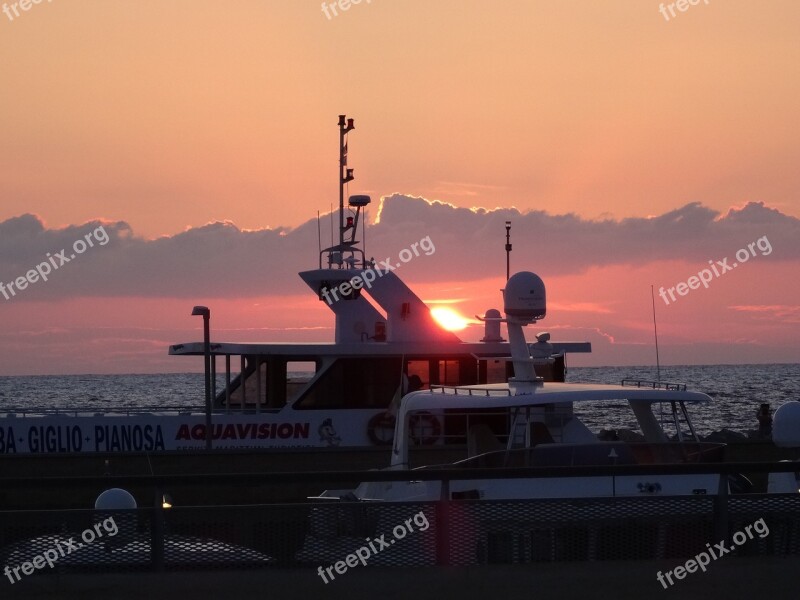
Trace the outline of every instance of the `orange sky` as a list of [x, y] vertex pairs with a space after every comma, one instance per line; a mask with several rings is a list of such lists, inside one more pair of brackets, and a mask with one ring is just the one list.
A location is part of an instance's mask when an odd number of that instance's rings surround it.
[[[463, 207], [508, 208], [581, 218], [568, 234], [579, 246], [581, 227], [610, 220], [621, 223], [619, 232], [598, 232], [613, 246], [629, 218], [661, 216], [696, 202], [721, 216], [756, 201], [780, 215], [780, 224], [757, 210], [730, 222], [715, 244], [690, 252], [700, 235], [637, 262], [612, 258], [581, 268], [549, 256], [548, 288], [554, 322], [542, 324], [563, 339], [591, 339], [595, 344], [594, 364], [650, 362], [649, 286], [673, 285], [760, 236], [769, 234], [776, 251], [669, 306], [660, 306], [668, 363], [799, 361], [798, 250], [790, 243], [800, 212], [800, 121], [796, 104], [800, 94], [800, 5], [793, 0], [701, 2], [667, 21], [652, 0], [576, 1], [371, 0], [328, 19], [317, 1], [243, 0], [228, 3], [194, 0], [155, 2], [52, 0], [11, 18], [0, 12], [0, 131], [0, 225], [24, 214], [35, 214], [48, 232], [97, 220], [128, 224], [132, 238], [167, 240], [213, 221], [230, 221], [240, 230], [295, 229], [337, 201], [337, 114], [356, 118], [349, 158], [357, 176], [349, 191], [373, 195], [373, 220], [380, 198], [397, 193]], [[142, 275], [135, 289], [104, 294], [96, 270], [94, 284], [62, 292], [54, 280], [46, 290], [0, 303], [0, 374], [46, 372], [141, 372], [190, 368], [165, 356], [167, 344], [197, 337], [196, 324], [186, 315], [199, 296], [165, 293]], [[252, 329], [260, 339], [329, 339], [331, 326], [325, 307], [299, 312], [302, 286], [279, 296], [248, 290], [246, 299], [227, 294], [207, 298], [227, 339], [246, 339]], [[466, 316], [499, 304], [500, 278], [430, 256], [430, 269], [450, 274], [437, 283], [424, 266], [408, 265], [408, 280], [425, 298], [443, 298], [452, 287], [463, 287], [462, 299], [491, 288], [496, 295], [456, 306]], [[19, 253], [9, 242], [0, 257], [0, 282], [14, 279], [42, 252]], [[537, 247], [523, 242], [543, 232], [515, 228], [515, 267], [540, 271]], [[376, 239], [387, 255], [418, 238]], [[502, 231], [487, 218], [483, 226], [499, 229], [495, 251], [502, 272]], [[89, 260], [71, 272], [92, 281]], [[447, 254], [449, 241], [443, 228], [436, 244]], [[463, 337], [477, 340], [482, 332], [471, 326]], [[305, 266], [314, 266], [316, 238]]]

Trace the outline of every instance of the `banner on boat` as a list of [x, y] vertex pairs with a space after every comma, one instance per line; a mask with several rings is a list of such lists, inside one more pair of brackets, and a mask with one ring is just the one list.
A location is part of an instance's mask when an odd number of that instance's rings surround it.
[[[0, 423], [0, 454], [29, 454], [108, 452], [150, 452], [203, 449], [206, 443], [205, 414], [192, 415], [82, 416], [50, 416], [5, 418]], [[350, 426], [341, 431], [337, 430], [336, 421], [347, 422], [342, 417], [334, 418], [327, 414], [317, 415], [213, 415], [211, 428], [212, 446], [217, 449], [315, 447], [336, 447], [343, 443], [342, 436], [347, 439], [347, 445], [370, 445], [365, 432], [353, 426], [353, 422], [348, 419]]]

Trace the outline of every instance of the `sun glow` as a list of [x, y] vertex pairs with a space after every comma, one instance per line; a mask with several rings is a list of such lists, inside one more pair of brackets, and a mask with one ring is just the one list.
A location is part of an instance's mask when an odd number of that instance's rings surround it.
[[462, 330], [468, 326], [469, 320], [460, 315], [459, 313], [452, 309], [444, 307], [436, 307], [431, 309], [431, 314], [440, 326], [449, 331], [453, 331]]

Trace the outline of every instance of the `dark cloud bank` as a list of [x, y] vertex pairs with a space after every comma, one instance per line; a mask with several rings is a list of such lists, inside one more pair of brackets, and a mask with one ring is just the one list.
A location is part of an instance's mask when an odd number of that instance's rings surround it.
[[[465, 209], [396, 194], [383, 199], [379, 211], [380, 222], [367, 229], [367, 255], [382, 260], [390, 256], [394, 263], [399, 252], [428, 235], [436, 247], [434, 255], [417, 258], [404, 267], [412, 281], [475, 279], [504, 274], [504, 221], [512, 221], [513, 264], [516, 268], [533, 270], [543, 276], [578, 273], [594, 266], [617, 265], [636, 266], [662, 260], [683, 260], [703, 266], [708, 260], [732, 256], [737, 250], [766, 235], [773, 250], [771, 261], [795, 261], [800, 259], [800, 220], [755, 202], [722, 214], [694, 202], [656, 217], [615, 220], [587, 220], [572, 214], [555, 215], [544, 211], [519, 212], [515, 209]], [[296, 228], [243, 231], [231, 223], [214, 223], [150, 241], [137, 237], [126, 222], [105, 223], [93, 222], [61, 229], [47, 229], [35, 215], [27, 214], [0, 222], [0, 281], [9, 283], [65, 248], [69, 257], [74, 242], [102, 226], [110, 239], [105, 245], [96, 244], [51, 274], [47, 283], [35, 282], [13, 300], [41, 300], [80, 296], [214, 297], [258, 296], [303, 293], [305, 287], [295, 273], [318, 266], [318, 228], [314, 219]], [[323, 221], [323, 246], [330, 240], [327, 219]]]

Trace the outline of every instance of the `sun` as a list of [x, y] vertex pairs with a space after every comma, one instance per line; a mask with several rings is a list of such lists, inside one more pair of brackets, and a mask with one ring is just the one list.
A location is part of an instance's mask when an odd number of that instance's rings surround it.
[[436, 307], [431, 309], [431, 314], [437, 323], [446, 330], [451, 331], [456, 331], [465, 329], [469, 324], [469, 320], [463, 317], [457, 312], [449, 308], [443, 307]]

